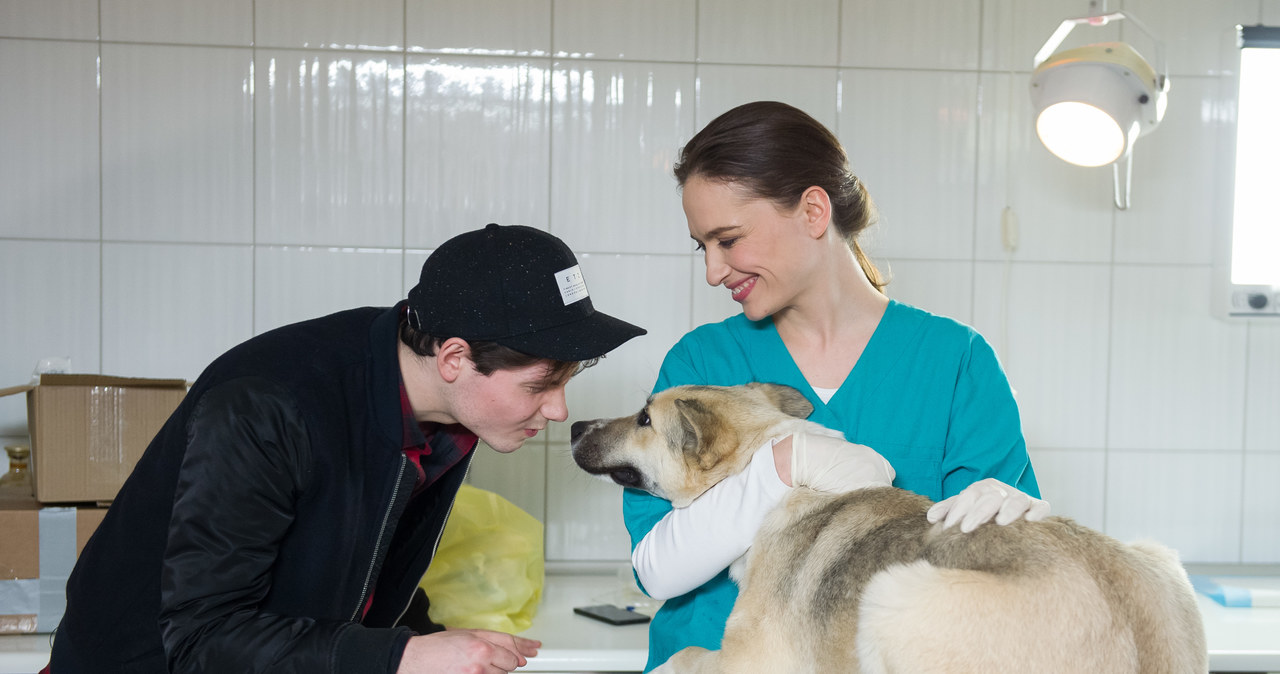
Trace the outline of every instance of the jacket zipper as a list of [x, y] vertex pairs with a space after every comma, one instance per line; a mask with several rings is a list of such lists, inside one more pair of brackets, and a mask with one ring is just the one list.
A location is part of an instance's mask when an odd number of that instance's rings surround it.
[[[451, 500], [447, 509], [446, 515], [438, 532], [432, 550], [431, 556], [433, 561], [435, 556], [438, 551], [438, 547], [442, 539], [443, 533], [456, 502], [456, 498]], [[412, 603], [412, 596], [409, 601], [402, 609], [395, 622], [398, 624], [405, 614]], [[469, 474], [471, 464], [469, 459], [463, 477], [464, 484]]]
[[381, 542], [386, 533], [389, 519], [398, 499], [406, 465], [408, 461], [406, 456], [400, 453], [400, 464], [391, 499], [387, 506], [378, 535], [359, 599], [351, 618], [351, 622], [357, 622], [367, 597], [375, 567], [378, 561]]

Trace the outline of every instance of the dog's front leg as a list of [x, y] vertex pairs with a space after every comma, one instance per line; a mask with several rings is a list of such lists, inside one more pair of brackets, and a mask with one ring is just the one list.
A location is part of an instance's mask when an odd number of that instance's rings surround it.
[[690, 646], [678, 652], [662, 665], [654, 669], [651, 674], [719, 674], [719, 669], [720, 651], [710, 651], [702, 647]]

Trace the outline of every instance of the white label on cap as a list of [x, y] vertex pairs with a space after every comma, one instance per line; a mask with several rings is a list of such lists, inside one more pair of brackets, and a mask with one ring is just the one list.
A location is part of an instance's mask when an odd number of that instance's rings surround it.
[[555, 273], [556, 279], [563, 301], [566, 306], [589, 296], [585, 280], [580, 270], [579, 264]]

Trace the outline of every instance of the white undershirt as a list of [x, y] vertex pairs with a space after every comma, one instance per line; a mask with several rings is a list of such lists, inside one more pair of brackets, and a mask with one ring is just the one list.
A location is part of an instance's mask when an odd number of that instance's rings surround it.
[[822, 388], [810, 385], [813, 390], [824, 403], [829, 403], [830, 400], [838, 390], [838, 388]]

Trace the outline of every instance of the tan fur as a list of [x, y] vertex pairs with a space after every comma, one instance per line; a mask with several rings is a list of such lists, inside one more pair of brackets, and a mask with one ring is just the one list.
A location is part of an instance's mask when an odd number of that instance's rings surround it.
[[[657, 670], [662, 674], [814, 672], [859, 672], [869, 674], [1081, 672], [1180, 674], [1208, 671], [1204, 630], [1190, 583], [1173, 550], [1152, 542], [1125, 545], [1062, 516], [1001, 526], [989, 523], [968, 534], [927, 523], [928, 498], [885, 486], [835, 496], [797, 487], [765, 520], [750, 551], [734, 565], [741, 592], [727, 623], [721, 651], [686, 648]], [[751, 383], [740, 387], [676, 387], [651, 397], [642, 415], [574, 424], [574, 458], [586, 471], [655, 493], [683, 507], [717, 481], [746, 467], [752, 452], [768, 438], [797, 431], [832, 433], [802, 419], [812, 409], [793, 388]]]

